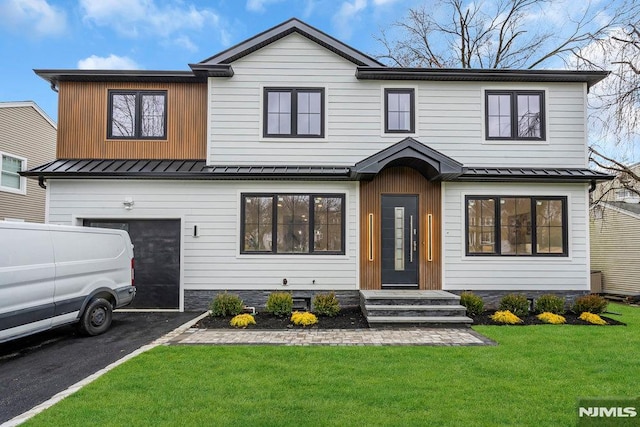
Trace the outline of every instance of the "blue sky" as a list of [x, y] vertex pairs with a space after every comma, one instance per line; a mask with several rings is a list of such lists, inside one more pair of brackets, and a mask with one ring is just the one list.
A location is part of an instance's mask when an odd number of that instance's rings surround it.
[[372, 35], [402, 16], [416, 0], [121, 0], [0, 0], [0, 101], [16, 101], [33, 100], [57, 122], [57, 96], [45, 81], [35, 75], [32, 69], [73, 69], [78, 68], [188, 70], [188, 64], [198, 62], [292, 17], [296, 17], [366, 53], [376, 52], [378, 47]]

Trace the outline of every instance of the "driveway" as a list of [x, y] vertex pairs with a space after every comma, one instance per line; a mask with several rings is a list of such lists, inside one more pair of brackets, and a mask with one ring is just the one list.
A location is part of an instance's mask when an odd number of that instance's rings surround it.
[[85, 337], [78, 334], [73, 326], [64, 327], [0, 345], [0, 424], [21, 414], [113, 362], [160, 337], [199, 315], [201, 313], [155, 312], [115, 312], [110, 330], [103, 334], [93, 337]]

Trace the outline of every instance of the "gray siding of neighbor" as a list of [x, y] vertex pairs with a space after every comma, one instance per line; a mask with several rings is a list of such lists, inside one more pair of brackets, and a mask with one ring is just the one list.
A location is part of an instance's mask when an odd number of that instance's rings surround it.
[[[0, 103], [0, 152], [27, 159], [26, 168], [32, 168], [54, 160], [56, 153], [56, 128], [49, 118], [43, 116], [41, 111], [33, 102], [13, 102], [11, 103]], [[13, 218], [31, 222], [45, 222], [45, 207], [46, 191], [39, 187], [37, 180], [31, 179], [26, 179], [26, 194], [17, 194], [0, 190], [0, 220], [7, 218]]]
[[591, 269], [602, 271], [603, 275], [603, 292], [615, 294], [629, 294], [636, 295], [640, 294], [640, 255], [638, 251], [640, 247], [640, 215], [634, 214], [616, 208], [606, 207], [602, 211], [602, 216], [592, 214], [590, 221], [591, 245]]

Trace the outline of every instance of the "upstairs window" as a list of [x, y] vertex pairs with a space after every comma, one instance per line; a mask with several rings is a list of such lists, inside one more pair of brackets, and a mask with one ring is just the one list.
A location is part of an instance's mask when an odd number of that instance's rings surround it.
[[266, 88], [264, 92], [264, 137], [291, 137], [318, 138], [324, 136], [324, 89], [320, 88]]
[[385, 133], [415, 133], [415, 102], [413, 89], [385, 89]]
[[109, 91], [108, 126], [108, 139], [166, 139], [167, 107], [167, 91], [116, 91]]
[[514, 197], [468, 196], [466, 200], [467, 217], [466, 215], [467, 255], [532, 256], [568, 256], [567, 215], [567, 197]]
[[20, 176], [19, 172], [26, 169], [26, 159], [19, 157], [3, 153], [0, 153], [1, 157], [0, 174], [0, 190], [15, 193], [26, 194], [26, 179]]
[[496, 140], [545, 140], [544, 95], [542, 91], [486, 91], [486, 125], [487, 139]]

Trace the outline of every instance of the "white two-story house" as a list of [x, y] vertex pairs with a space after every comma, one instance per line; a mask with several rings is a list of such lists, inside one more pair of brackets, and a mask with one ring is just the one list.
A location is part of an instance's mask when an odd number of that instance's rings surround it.
[[588, 192], [596, 182], [609, 176], [587, 169], [586, 98], [590, 88], [607, 75], [602, 72], [534, 70], [416, 69], [389, 67], [294, 18], [194, 65], [188, 71], [35, 70], [59, 91], [58, 160], [26, 172], [47, 187], [49, 223], [117, 227], [129, 230], [135, 245], [138, 307], [186, 309], [205, 308], [216, 293], [228, 290], [259, 306], [272, 290], [288, 290], [301, 297], [334, 290], [344, 304], [357, 303], [360, 290], [408, 289], [459, 292], [470, 289], [490, 302], [509, 292], [522, 292], [531, 298], [549, 292], [572, 297], [589, 292], [589, 259]]

